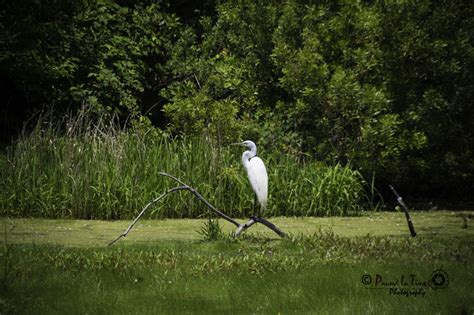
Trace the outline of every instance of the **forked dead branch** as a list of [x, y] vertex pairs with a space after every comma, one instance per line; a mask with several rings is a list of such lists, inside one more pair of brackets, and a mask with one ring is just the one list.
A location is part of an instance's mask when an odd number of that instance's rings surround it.
[[186, 190], [192, 193], [195, 197], [201, 201], [214, 213], [220, 217], [235, 225], [237, 229], [233, 236], [238, 237], [242, 232], [256, 223], [260, 223], [267, 227], [282, 237], [286, 237], [286, 234], [273, 224], [266, 219], [256, 216], [252, 216], [246, 224], [240, 224], [236, 221], [215, 207], [194, 188], [186, 184], [174, 176], [163, 172], [159, 172], [160, 175], [170, 178], [181, 185], [170, 189], [151, 201], [146, 205], [132, 222], [126, 230], [115, 239], [109, 243], [109, 246], [113, 244], [123, 237], [126, 237], [137, 222], [150, 207], [161, 200], [167, 195], [177, 191]]

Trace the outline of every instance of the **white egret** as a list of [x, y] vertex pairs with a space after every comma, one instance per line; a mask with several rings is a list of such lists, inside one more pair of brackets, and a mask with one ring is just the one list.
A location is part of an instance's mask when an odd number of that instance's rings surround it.
[[244, 167], [247, 172], [248, 178], [252, 188], [257, 198], [260, 205], [260, 209], [263, 211], [265, 210], [267, 202], [268, 190], [268, 177], [267, 172], [265, 166], [263, 162], [257, 155], [257, 148], [254, 142], [247, 140], [240, 143], [233, 143], [236, 145], [241, 145], [247, 147], [249, 150], [243, 152], [242, 157], [242, 163]]

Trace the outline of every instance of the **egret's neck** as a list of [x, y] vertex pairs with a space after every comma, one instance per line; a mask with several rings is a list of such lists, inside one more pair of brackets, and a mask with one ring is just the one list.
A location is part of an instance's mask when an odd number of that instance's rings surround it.
[[250, 160], [251, 158], [256, 156], [256, 150], [251, 150], [253, 151], [244, 151], [243, 155], [242, 156], [242, 164], [243, 164], [245, 168], [247, 168], [250, 162]]
[[252, 155], [249, 157], [251, 158], [257, 155], [257, 149], [256, 145], [252, 142], [251, 141], [248, 145], [248, 148], [250, 152]]

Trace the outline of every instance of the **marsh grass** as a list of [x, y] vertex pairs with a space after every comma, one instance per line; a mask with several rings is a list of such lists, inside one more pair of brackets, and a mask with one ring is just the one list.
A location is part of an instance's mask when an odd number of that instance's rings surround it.
[[[330, 231], [319, 231], [311, 235], [296, 235], [281, 241], [256, 237], [240, 240], [225, 239], [212, 242], [188, 241], [164, 241], [139, 245], [95, 248], [40, 245], [16, 245], [9, 248], [8, 257], [0, 255], [0, 264], [8, 258], [13, 267], [7, 288], [0, 295], [4, 310], [16, 313], [55, 314], [73, 308], [78, 313], [94, 313], [109, 312], [122, 314], [139, 312], [148, 314], [165, 313], [310, 313], [333, 314], [424, 313], [448, 314], [473, 311], [472, 301], [473, 269], [470, 263], [473, 257], [472, 240], [461, 242], [454, 240], [425, 238], [414, 240], [410, 238], [387, 236], [369, 236], [350, 239], [339, 236]], [[360, 282], [364, 274], [381, 274], [386, 277], [415, 274], [420, 279], [429, 279], [431, 273], [439, 267], [449, 274], [450, 283], [447, 289], [437, 290], [425, 285], [426, 297], [390, 296], [389, 289], [371, 290]]]
[[[127, 240], [110, 247], [105, 245], [126, 227], [128, 222], [104, 221], [29, 219], [4, 219], [0, 237], [4, 244], [0, 248], [0, 308], [3, 313], [27, 314], [102, 313], [127, 314], [133, 313], [154, 314], [248, 314], [252, 313], [341, 314], [471, 314], [474, 310], [474, 267], [474, 242], [472, 226], [464, 228], [459, 213], [447, 211], [416, 212], [412, 215], [419, 232], [416, 238], [410, 237], [402, 214], [394, 212], [368, 212], [356, 217], [304, 218], [273, 218], [280, 225], [287, 224], [288, 238], [280, 239], [262, 229], [246, 233], [239, 239], [225, 238], [203, 242], [197, 231], [204, 221], [187, 219], [154, 221], [144, 220]], [[429, 286], [422, 286], [427, 296], [391, 296], [389, 289], [372, 289], [361, 281], [362, 275], [371, 275], [373, 280], [378, 273], [388, 280], [414, 274], [420, 280], [429, 280], [433, 270], [443, 269], [449, 277], [449, 287], [435, 290]], [[463, 211], [464, 216], [471, 217], [472, 211]], [[229, 231], [223, 222], [223, 232]], [[182, 234], [191, 231], [192, 237]], [[155, 237], [149, 238], [150, 231]]]
[[[150, 126], [139, 124], [126, 130], [119, 128], [116, 124], [102, 120], [91, 122], [83, 115], [67, 120], [55, 125], [41, 117], [33, 131], [20, 137], [0, 158], [1, 175], [0, 182], [0, 210], [3, 215], [22, 217], [105, 219], [117, 219], [132, 218], [148, 201], [176, 184], [157, 174], [160, 170], [176, 176], [195, 188], [212, 203], [233, 217], [246, 217], [252, 213], [254, 196], [240, 162], [241, 150], [231, 146], [219, 146], [204, 137], [175, 139], [161, 133]], [[326, 216], [356, 214], [371, 200], [364, 180], [358, 172], [341, 165], [329, 166], [316, 162], [301, 161], [294, 157], [260, 147], [260, 154], [266, 163], [269, 175], [269, 200], [266, 216], [286, 215]], [[147, 214], [152, 218], [190, 218], [203, 217], [208, 210], [189, 194], [183, 192], [170, 195]]]
[[209, 217], [207, 221], [205, 221], [197, 231], [197, 232], [201, 237], [203, 241], [214, 241], [228, 237], [231, 238], [230, 234], [226, 235], [223, 231], [218, 219], [216, 219]]

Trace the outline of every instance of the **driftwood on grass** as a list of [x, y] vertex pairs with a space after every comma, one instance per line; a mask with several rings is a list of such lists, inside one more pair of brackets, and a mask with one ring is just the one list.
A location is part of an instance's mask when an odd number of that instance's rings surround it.
[[123, 237], [127, 236], [130, 231], [137, 222], [143, 215], [150, 206], [156, 203], [169, 194], [178, 191], [182, 190], [186, 190], [194, 194], [196, 198], [200, 200], [213, 212], [220, 217], [237, 226], [237, 230], [234, 235], [237, 237], [245, 230], [251, 226], [255, 223], [260, 223], [272, 230], [280, 236], [283, 237], [287, 235], [276, 226], [267, 220], [256, 216], [252, 216], [246, 224], [240, 224], [236, 221], [219, 210], [215, 207], [200, 194], [197, 190], [190, 186], [184, 183], [180, 180], [174, 176], [163, 172], [159, 172], [160, 175], [168, 177], [172, 179], [181, 185], [168, 190], [156, 198], [149, 202], [132, 222], [126, 230], [115, 239], [109, 243], [109, 246], [113, 244]]
[[412, 237], [414, 237], [417, 235], [413, 224], [410, 216], [408, 212], [408, 209], [404, 202], [402, 198], [397, 192], [392, 185], [389, 185], [390, 188], [396, 197], [397, 198], [397, 202], [401, 205], [405, 215], [410, 232]]

